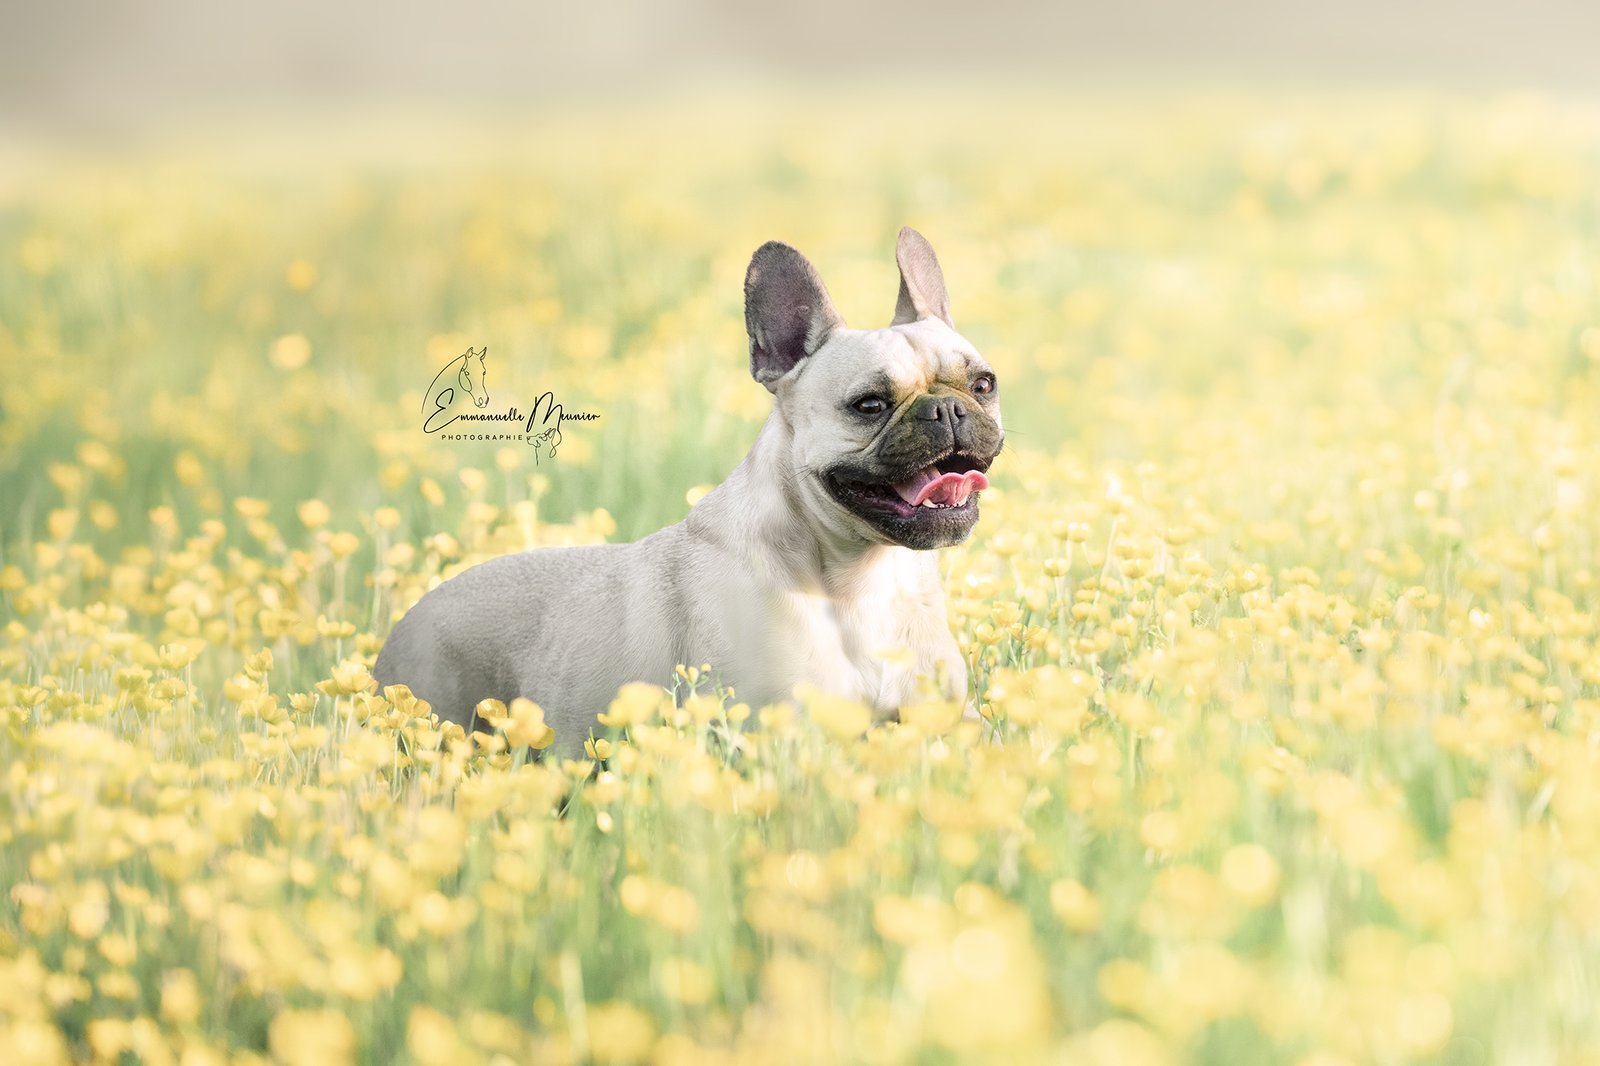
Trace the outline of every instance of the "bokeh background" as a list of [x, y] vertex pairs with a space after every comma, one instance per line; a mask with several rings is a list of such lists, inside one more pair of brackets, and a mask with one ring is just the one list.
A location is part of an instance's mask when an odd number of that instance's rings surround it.
[[318, 115], [354, 102], [484, 110], [590, 96], [638, 99], [711, 77], [742, 85], [778, 78], [812, 89], [844, 75], [895, 83], [1031, 74], [1084, 86], [1127, 80], [1163, 83], [1278, 81], [1592, 90], [1597, 78], [1588, 47], [1600, 30], [1600, 14], [1577, 0], [1391, 4], [1362, 0], [1337, 7], [1303, 2], [1226, 2], [1198, 5], [1146, 0], [1114, 5], [1038, 4], [1007, 0], [978, 7], [950, 2], [858, 4], [835, 0], [799, 5], [613, 0], [579, 6], [474, 2], [451, 7], [366, 0], [332, 7], [302, 0], [253, 9], [220, 9], [174, 0], [138, 0], [93, 4], [18, 5], [8, 11], [0, 51], [0, 112], [7, 127], [112, 137], [179, 118], [236, 114], [241, 107], [288, 107]]
[[[551, 388], [610, 417], [573, 441], [572, 463], [546, 470], [556, 513], [605, 507], [632, 537], [673, 518], [681, 505], [641, 501], [618, 470], [648, 453], [678, 472], [664, 500], [725, 474], [765, 402], [741, 380], [739, 280], [748, 251], [771, 236], [797, 243], [817, 260], [852, 325], [881, 324], [894, 279], [888, 250], [900, 224], [919, 224], [943, 252], [961, 322], [1006, 369], [1044, 353], [1028, 385], [1009, 396], [1014, 440], [1077, 444], [1127, 458], [1127, 433], [1093, 414], [1157, 385], [1181, 403], [1196, 392], [1161, 375], [1206, 375], [1205, 396], [1293, 386], [1251, 373], [1251, 348], [1276, 332], [1271, 319], [1314, 288], [1358, 279], [1376, 257], [1419, 252], [1427, 212], [1526, 207], [1479, 198], [1521, 194], [1521, 182], [1581, 182], [1597, 76], [1585, 52], [1600, 16], [1579, 3], [1491, 4], [1161, 4], [1148, 1], [1106, 8], [1074, 5], [606, 3], [594, 5], [280, 5], [251, 11], [167, 2], [13, 7], [0, 38], [0, 227], [19, 250], [4, 320], [14, 352], [36, 318], [71, 324], [53, 367], [116, 394], [123, 409], [213, 404], [238, 433], [278, 434], [272, 469], [306, 465], [331, 499], [368, 511], [377, 497], [317, 454], [396, 453], [452, 486], [455, 466], [488, 462], [488, 448], [422, 449], [398, 436], [404, 410], [450, 346], [489, 344], [494, 380], [519, 397]], [[325, 409], [298, 428], [242, 400], [283, 393], [284, 358], [307, 361], [296, 392]], [[1380, 227], [1388, 250], [1349, 235], [1387, 202], [1419, 212]], [[644, 428], [668, 409], [705, 415], [652, 448]], [[1404, 360], [1384, 360], [1372, 391], [1415, 377]], [[1240, 222], [1282, 248], [1242, 252]], [[282, 506], [270, 473], [239, 471]], [[81, 253], [96, 266], [74, 281], [61, 265]], [[13, 479], [38, 462], [20, 450], [4, 469]], [[185, 251], [206, 254], [204, 270], [178, 268]]]

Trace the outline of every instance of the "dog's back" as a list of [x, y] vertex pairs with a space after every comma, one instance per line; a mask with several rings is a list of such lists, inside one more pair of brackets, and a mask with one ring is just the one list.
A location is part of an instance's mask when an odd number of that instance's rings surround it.
[[428, 592], [401, 619], [382, 648], [372, 672], [381, 686], [404, 684], [444, 719], [474, 729], [476, 705], [482, 700], [527, 697], [540, 704], [557, 735], [558, 750], [569, 754], [580, 750], [597, 714], [605, 711], [620, 686], [633, 680], [670, 685], [675, 665], [719, 658], [729, 651], [729, 635], [708, 625], [727, 611], [695, 608], [708, 596], [719, 601], [732, 594], [707, 587], [719, 579], [694, 568], [682, 523], [629, 544], [534, 549], [493, 559], [461, 572]]

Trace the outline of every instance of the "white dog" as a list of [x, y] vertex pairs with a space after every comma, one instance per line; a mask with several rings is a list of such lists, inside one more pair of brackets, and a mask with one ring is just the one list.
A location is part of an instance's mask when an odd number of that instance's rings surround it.
[[[473, 728], [480, 699], [529, 697], [543, 707], [563, 753], [577, 753], [620, 686], [633, 680], [669, 684], [675, 665], [706, 662], [753, 707], [789, 698], [799, 683], [867, 702], [886, 718], [913, 695], [919, 676], [938, 680], [949, 699], [966, 698], [966, 667], [949, 630], [935, 552], [966, 539], [978, 518], [978, 494], [1004, 441], [996, 377], [972, 344], [953, 328], [941, 268], [925, 238], [906, 227], [896, 247], [901, 280], [895, 316], [887, 329], [846, 328], [813, 266], [793, 247], [770, 241], [755, 252], [744, 284], [751, 373], [775, 396], [773, 410], [744, 461], [679, 523], [630, 544], [539, 549], [498, 558], [466, 570], [427, 593], [395, 627], [373, 671], [382, 685], [405, 684], [445, 719]], [[905, 648], [910, 654], [884, 658], [885, 648]]]

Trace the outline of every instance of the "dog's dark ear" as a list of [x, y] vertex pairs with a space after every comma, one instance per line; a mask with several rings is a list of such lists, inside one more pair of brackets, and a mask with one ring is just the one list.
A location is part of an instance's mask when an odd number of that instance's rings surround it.
[[756, 251], [749, 266], [745, 282], [745, 314], [750, 343], [751, 374], [769, 390], [800, 361], [820, 348], [831, 332], [844, 324], [811, 262], [794, 248], [779, 241], [769, 241]]
[[890, 325], [898, 325], [936, 316], [953, 327], [943, 273], [933, 248], [920, 233], [908, 226], [901, 229], [897, 244], [896, 257], [900, 273], [900, 283], [895, 315]]

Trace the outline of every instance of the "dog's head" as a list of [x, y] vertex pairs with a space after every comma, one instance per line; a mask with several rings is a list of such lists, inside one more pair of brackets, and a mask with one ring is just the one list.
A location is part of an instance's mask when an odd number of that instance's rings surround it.
[[832, 530], [861, 539], [919, 549], [939, 548], [965, 540], [978, 518], [978, 492], [988, 484], [984, 474], [1003, 444], [998, 385], [993, 370], [952, 324], [943, 274], [932, 248], [920, 234], [908, 227], [901, 231], [896, 252], [900, 273], [899, 301], [889, 328], [856, 331], [844, 325], [815, 269], [796, 249], [776, 241], [757, 249], [747, 273], [745, 289], [752, 375], [772, 391], [787, 433], [797, 504]]

